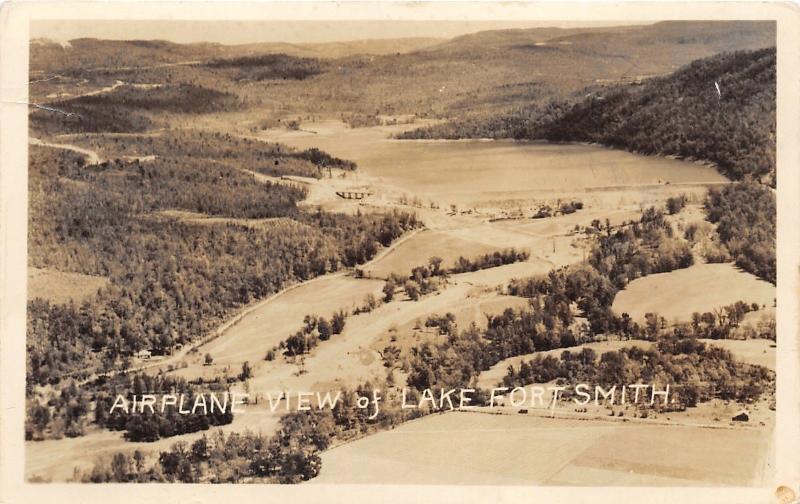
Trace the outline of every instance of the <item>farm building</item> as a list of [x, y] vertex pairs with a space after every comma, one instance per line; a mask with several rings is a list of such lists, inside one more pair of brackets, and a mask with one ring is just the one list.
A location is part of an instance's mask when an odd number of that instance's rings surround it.
[[148, 360], [151, 358], [152, 354], [150, 350], [141, 350], [136, 353], [134, 357], [144, 360]]

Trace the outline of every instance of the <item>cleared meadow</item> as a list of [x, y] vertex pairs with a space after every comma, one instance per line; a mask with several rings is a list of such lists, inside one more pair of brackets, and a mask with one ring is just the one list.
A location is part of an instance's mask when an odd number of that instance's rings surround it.
[[720, 264], [701, 264], [667, 273], [653, 274], [633, 281], [615, 297], [612, 308], [615, 313], [628, 313], [635, 321], [643, 320], [646, 313], [657, 313], [669, 322], [690, 320], [693, 312], [701, 313], [742, 301], [768, 307], [772, 307], [775, 297], [775, 286], [737, 268], [731, 262]]
[[383, 284], [376, 280], [360, 279], [339, 275], [304, 284], [286, 291], [244, 317], [221, 336], [200, 348], [203, 354], [210, 353], [214, 359], [215, 364], [239, 364], [246, 360], [251, 362], [263, 359], [268, 350], [302, 327], [302, 322], [305, 315], [314, 314], [328, 318], [337, 310], [342, 309], [351, 311], [355, 306], [361, 306], [366, 294], [378, 295]]
[[79, 303], [86, 299], [94, 296], [99, 289], [108, 285], [109, 280], [104, 277], [29, 267], [27, 283], [27, 299], [32, 300], [38, 298], [44, 299], [56, 304], [72, 302]]
[[386, 278], [393, 273], [408, 275], [413, 267], [427, 264], [429, 258], [437, 256], [443, 259], [443, 267], [450, 267], [462, 256], [469, 258], [501, 250], [501, 247], [495, 247], [450, 235], [447, 231], [431, 230], [423, 230], [400, 245], [379, 261], [375, 262], [363, 270], [370, 276], [380, 278]]
[[774, 371], [776, 370], [776, 347], [774, 341], [763, 339], [733, 340], [723, 340], [701, 339], [700, 341], [723, 348], [730, 351], [738, 360], [751, 364], [763, 366]]
[[460, 484], [483, 485], [513, 484], [562, 485], [662, 485], [669, 486], [748, 485], [760, 482], [763, 462], [769, 443], [769, 432], [749, 429], [716, 429], [687, 426], [578, 420], [527, 415], [496, 415], [473, 412], [451, 412], [426, 417], [327, 451], [322, 454], [322, 472], [311, 483], [420, 484]]

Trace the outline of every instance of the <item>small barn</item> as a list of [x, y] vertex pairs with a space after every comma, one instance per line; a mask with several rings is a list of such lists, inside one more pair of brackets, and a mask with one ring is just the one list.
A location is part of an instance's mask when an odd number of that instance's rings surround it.
[[150, 350], [145, 349], [137, 352], [135, 355], [138, 359], [144, 360], [148, 360], [151, 358], [152, 354]]
[[746, 410], [743, 409], [738, 412], [732, 417], [732, 421], [745, 422], [749, 421], [750, 413]]

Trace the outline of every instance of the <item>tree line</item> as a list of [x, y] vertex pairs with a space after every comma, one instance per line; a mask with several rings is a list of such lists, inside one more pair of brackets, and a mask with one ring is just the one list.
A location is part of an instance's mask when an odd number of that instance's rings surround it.
[[563, 351], [560, 357], [536, 355], [531, 360], [521, 362], [517, 368], [510, 366], [502, 381], [502, 385], [511, 388], [534, 384], [543, 384], [556, 380], [559, 384], [573, 386], [583, 382], [609, 388], [616, 385], [640, 383], [669, 385], [673, 402], [665, 407], [671, 410], [682, 410], [712, 399], [733, 400], [741, 402], [751, 402], [757, 400], [762, 394], [775, 387], [775, 373], [766, 368], [737, 361], [730, 351], [689, 338], [672, 336], [659, 339], [655, 349], [645, 350], [637, 346], [605, 352], [597, 358], [596, 352], [590, 348], [584, 348], [579, 352]]

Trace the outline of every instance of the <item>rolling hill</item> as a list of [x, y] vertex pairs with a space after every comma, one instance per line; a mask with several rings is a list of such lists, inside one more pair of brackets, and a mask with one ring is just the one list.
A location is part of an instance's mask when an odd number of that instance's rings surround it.
[[[131, 74], [131, 68], [146, 60], [147, 78], [193, 83], [228, 93], [232, 85], [230, 77], [200, 64], [215, 60], [280, 53], [291, 56], [321, 59], [325, 70], [305, 81], [286, 86], [277, 81], [238, 90], [275, 115], [306, 114], [338, 115], [342, 113], [377, 114], [414, 114], [427, 117], [458, 118], [506, 113], [512, 109], [570, 96], [587, 87], [627, 81], [637, 77], [667, 74], [696, 59], [727, 51], [769, 47], [775, 44], [775, 25], [767, 22], [665, 22], [650, 25], [602, 28], [497, 30], [462, 36], [440, 43], [430, 39], [405, 39], [397, 41], [370, 41], [302, 46], [286, 44], [253, 44], [242, 46], [226, 46], [218, 44], [178, 44], [162, 41], [105, 41], [90, 39], [73, 40], [69, 44], [37, 43], [31, 45], [31, 80], [40, 81], [31, 87], [31, 96], [39, 99], [58, 92], [71, 92], [69, 79], [61, 78], [45, 81], [68, 68], [92, 69], [104, 77], [103, 86], [115, 80], [145, 79]], [[76, 80], [87, 75], [72, 75]]]

